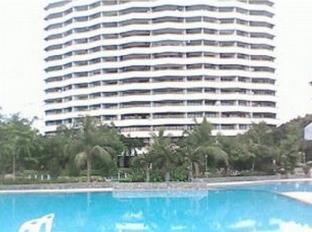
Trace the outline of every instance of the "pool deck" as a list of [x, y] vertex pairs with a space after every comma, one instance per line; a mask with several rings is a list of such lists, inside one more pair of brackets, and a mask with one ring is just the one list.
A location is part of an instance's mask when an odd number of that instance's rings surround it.
[[312, 205], [312, 192], [285, 192], [287, 193], [282, 193], [282, 195], [283, 195], [290, 198], [307, 203]]
[[221, 187], [227, 187], [240, 185], [257, 184], [261, 184], [281, 182], [312, 181], [312, 178], [298, 178], [284, 179], [268, 177], [265, 178], [261, 177], [254, 177], [251, 179], [235, 179], [231, 178], [223, 179], [206, 179], [196, 180], [192, 182], [180, 182], [146, 183], [129, 183], [107, 182], [79, 183], [53, 184], [39, 184], [31, 185], [33, 184], [21, 185], [0, 185], [0, 194], [11, 193], [51, 193], [78, 192], [111, 192], [134, 191], [165, 191], [182, 190], [186, 191], [203, 190], [212, 190], [217, 189]]

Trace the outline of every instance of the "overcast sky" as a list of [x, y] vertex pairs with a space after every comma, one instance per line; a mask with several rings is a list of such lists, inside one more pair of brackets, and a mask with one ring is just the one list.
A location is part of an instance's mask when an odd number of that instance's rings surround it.
[[[0, 0], [0, 27], [1, 31], [0, 38], [0, 105], [2, 108], [2, 113], [8, 114], [18, 112], [22, 112], [23, 116], [31, 118], [35, 115], [42, 119], [44, 66], [43, 59], [43, 16], [44, 18], [43, 6], [45, 1], [39, 0]], [[278, 82], [279, 118], [281, 123], [301, 115], [312, 112], [312, 88], [308, 84], [311, 79], [312, 82], [312, 12], [312, 0], [276, 0], [276, 38], [277, 76]]]

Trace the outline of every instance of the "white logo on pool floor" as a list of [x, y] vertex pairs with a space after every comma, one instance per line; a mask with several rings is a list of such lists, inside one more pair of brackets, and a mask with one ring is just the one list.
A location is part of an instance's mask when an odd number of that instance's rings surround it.
[[52, 232], [52, 226], [55, 215], [53, 214], [48, 214], [50, 215], [43, 216], [43, 217], [28, 221], [22, 224], [18, 232], [40, 232], [44, 228], [43, 232]]

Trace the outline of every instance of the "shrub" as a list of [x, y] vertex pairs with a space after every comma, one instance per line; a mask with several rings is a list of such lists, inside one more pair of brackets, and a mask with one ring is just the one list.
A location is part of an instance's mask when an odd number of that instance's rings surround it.
[[171, 172], [171, 179], [174, 181], [187, 181], [188, 179], [188, 171], [185, 167], [181, 166], [176, 168]]

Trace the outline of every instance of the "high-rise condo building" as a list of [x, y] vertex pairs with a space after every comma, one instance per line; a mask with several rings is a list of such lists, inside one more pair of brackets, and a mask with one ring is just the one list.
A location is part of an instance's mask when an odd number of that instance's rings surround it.
[[53, 133], [60, 124], [71, 125], [82, 115], [89, 115], [99, 118], [105, 123], [113, 123], [124, 134], [128, 134], [134, 137], [148, 138], [151, 133], [163, 128], [173, 136], [180, 136], [185, 129], [191, 128], [205, 117], [213, 124], [214, 129], [213, 133], [221, 133], [225, 135], [234, 135], [245, 132], [251, 124], [263, 121], [272, 126], [277, 124], [275, 61], [274, 54], [274, 3], [270, 0], [77, 0], [73, 1], [67, 0], [58, 2], [52, 1], [45, 9], [46, 14], [45, 21], [45, 133]]

